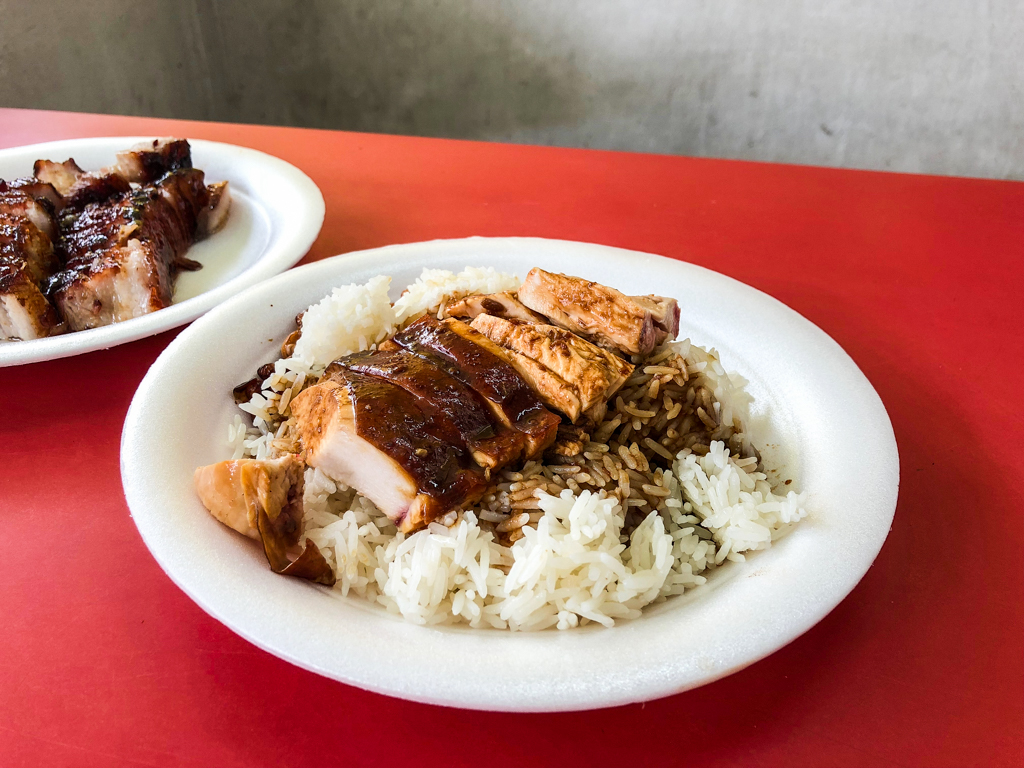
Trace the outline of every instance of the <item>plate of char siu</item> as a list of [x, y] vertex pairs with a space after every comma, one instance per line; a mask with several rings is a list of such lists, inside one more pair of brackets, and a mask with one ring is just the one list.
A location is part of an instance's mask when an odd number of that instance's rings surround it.
[[324, 214], [323, 196], [310, 178], [289, 163], [252, 149], [209, 141], [180, 138], [113, 137], [70, 140], [0, 150], [0, 366], [23, 364], [84, 353], [150, 336], [190, 322], [230, 296], [295, 264], [308, 250], [320, 231]]

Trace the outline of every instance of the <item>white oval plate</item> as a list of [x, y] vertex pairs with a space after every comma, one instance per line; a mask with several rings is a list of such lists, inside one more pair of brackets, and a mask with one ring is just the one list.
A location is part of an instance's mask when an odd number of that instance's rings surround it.
[[[208, 183], [229, 180], [232, 197], [231, 213], [224, 229], [191, 247], [187, 256], [203, 264], [202, 270], [181, 273], [177, 281], [172, 305], [158, 312], [103, 327], [31, 341], [0, 342], [0, 367], [49, 360], [102, 349], [150, 336], [188, 323], [231, 296], [296, 264], [308, 251], [322, 227], [325, 209], [322, 195], [313, 181], [300, 170], [277, 158], [252, 149], [211, 141], [190, 139], [194, 167], [204, 170]], [[41, 158], [63, 161], [72, 156], [85, 170], [95, 170], [113, 164], [117, 152], [154, 137], [104, 137], [53, 142], [0, 150], [0, 179], [31, 176], [34, 161]]]
[[[207, 612], [263, 649], [307, 669], [362, 688], [423, 702], [489, 710], [546, 711], [596, 708], [661, 697], [712, 681], [763, 658], [809, 629], [842, 600], [865, 574], [887, 535], [895, 508], [899, 478], [897, 449], [888, 416], [876, 392], [846, 353], [821, 330], [775, 299], [727, 277], [677, 260], [596, 245], [539, 239], [475, 238], [387, 247], [318, 262], [287, 272], [222, 304], [180, 334], [154, 363], [135, 395], [124, 426], [121, 455], [122, 478], [128, 504], [145, 543], [168, 575]], [[458, 270], [467, 265], [488, 265], [523, 276], [533, 265], [595, 279], [632, 294], [655, 293], [677, 297], [682, 309], [681, 334], [719, 349], [724, 366], [747, 377], [757, 404], [755, 436], [765, 445], [785, 447], [768, 453], [808, 495], [809, 518], [769, 550], [717, 570], [703, 587], [646, 610], [642, 618], [613, 627], [531, 633], [415, 626], [357, 598], [271, 573], [258, 546], [212, 519], [192, 489], [194, 468], [227, 458], [226, 430], [236, 411], [230, 389], [273, 359], [296, 314], [339, 285], [391, 274], [393, 298], [426, 267]]]

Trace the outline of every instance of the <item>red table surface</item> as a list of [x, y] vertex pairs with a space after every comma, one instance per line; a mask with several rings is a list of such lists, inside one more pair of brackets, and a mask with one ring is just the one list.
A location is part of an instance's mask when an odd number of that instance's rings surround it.
[[461, 711], [390, 699], [322, 678], [258, 650], [207, 615], [172, 584], [146, 550], [130, 518], [121, 489], [118, 458], [121, 424], [138, 382], [175, 332], [81, 357], [0, 370], [5, 416], [0, 423], [0, 611], [5, 637], [0, 656], [0, 765], [416, 765], [993, 766], [1024, 766], [1024, 474], [1021, 457], [1024, 383], [1024, 184], [335, 132], [0, 109], [0, 147], [85, 136], [171, 134], [236, 143], [277, 155], [307, 172], [322, 189], [327, 209], [324, 228], [306, 260], [393, 243], [475, 235], [527, 235], [589, 241], [668, 255], [717, 270], [774, 295], [824, 329], [848, 351], [877, 389], [892, 419], [901, 454], [901, 490], [892, 531], [876, 562], [854, 592], [815, 628], [771, 657], [721, 681], [659, 701], [591, 712], [533, 715]]

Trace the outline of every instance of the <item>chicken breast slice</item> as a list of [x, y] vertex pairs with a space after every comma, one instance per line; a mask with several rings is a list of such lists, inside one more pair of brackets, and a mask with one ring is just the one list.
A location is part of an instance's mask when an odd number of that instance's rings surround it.
[[296, 420], [307, 463], [369, 498], [404, 532], [415, 531], [448, 511], [470, 505], [481, 497], [488, 484], [481, 470], [467, 467], [468, 457], [457, 447], [445, 442], [409, 393], [391, 383], [339, 368], [315, 385], [305, 390], [292, 401], [292, 412]]
[[194, 474], [196, 490], [202, 502], [215, 519], [234, 530], [262, 543], [269, 564], [275, 572], [321, 583], [330, 586], [336, 582], [333, 570], [314, 543], [308, 538], [300, 551], [303, 510], [304, 465], [295, 454], [288, 454], [280, 458], [263, 460], [247, 459], [225, 461], [197, 468]]
[[627, 379], [634, 368], [630, 363], [562, 328], [550, 325], [525, 323], [487, 315], [478, 315], [470, 325], [510, 354], [510, 361], [531, 383], [545, 402], [564, 413], [575, 423], [581, 414], [603, 406]]
[[505, 353], [485, 336], [460, 320], [449, 318], [442, 322], [426, 314], [400, 331], [381, 347], [400, 347], [433, 361], [478, 394], [501, 423], [523, 434], [526, 441], [525, 458], [539, 457], [555, 439], [560, 418], [547, 409], [531, 387], [509, 362]]
[[197, 492], [204, 505], [218, 521], [252, 539], [259, 540], [258, 515], [262, 508], [274, 521], [283, 513], [294, 523], [296, 531], [302, 517], [303, 464], [295, 454], [288, 454], [280, 458], [263, 460], [245, 459], [224, 461], [197, 468], [194, 477]]
[[477, 394], [457, 379], [446, 372], [440, 364], [400, 348], [395, 350], [367, 352], [347, 356], [332, 363], [324, 374], [328, 376], [335, 365], [388, 381], [412, 394], [421, 410], [443, 431], [445, 439], [469, 450], [473, 458], [480, 466], [495, 470], [512, 462], [522, 454], [525, 444], [523, 435], [500, 424]]
[[520, 301], [531, 309], [549, 318], [553, 323], [590, 339], [596, 343], [631, 355], [648, 354], [660, 343], [675, 336], [678, 330], [679, 311], [676, 300], [658, 296], [630, 297], [613, 288], [577, 277], [547, 272], [535, 267], [528, 274], [517, 294]]

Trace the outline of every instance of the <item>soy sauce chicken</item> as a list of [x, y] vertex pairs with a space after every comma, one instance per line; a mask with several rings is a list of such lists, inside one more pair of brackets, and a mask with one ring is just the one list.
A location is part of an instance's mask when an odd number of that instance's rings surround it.
[[[413, 532], [454, 511], [469, 508], [494, 486], [499, 469], [541, 459], [549, 447], [554, 455], [576, 455], [585, 449], [592, 428], [604, 418], [608, 404], [635, 369], [625, 355], [641, 353], [677, 333], [678, 309], [674, 300], [655, 296], [631, 297], [596, 283], [534, 269], [520, 291], [467, 297], [446, 304], [447, 313], [473, 319], [469, 323], [452, 316], [442, 320], [428, 312], [399, 330], [373, 350], [343, 356], [328, 365], [320, 379], [290, 400], [291, 415], [301, 449], [299, 460], [367, 497], [405, 533]], [[204, 502], [215, 516], [237, 530], [252, 536], [251, 510], [246, 519], [232, 501], [201, 493]], [[234, 391], [246, 399], [273, 370], [268, 364], [251, 380]], [[301, 327], [288, 338], [292, 347], [302, 331]], [[586, 328], [586, 338], [565, 326]]]
[[549, 318], [551, 322], [606, 347], [629, 355], [648, 354], [658, 345], [677, 334], [679, 322], [679, 310], [675, 299], [657, 296], [627, 296], [616, 289], [577, 277], [547, 272], [535, 267], [528, 274], [517, 294], [519, 301], [532, 310]]
[[292, 403], [305, 449], [307, 463], [366, 495], [403, 531], [415, 531], [448, 511], [472, 504], [481, 497], [489, 484], [482, 468], [475, 464], [466, 450], [450, 439], [445, 423], [420, 407], [414, 394], [387, 381], [357, 373], [340, 362], [330, 365], [319, 383], [301, 393]]

